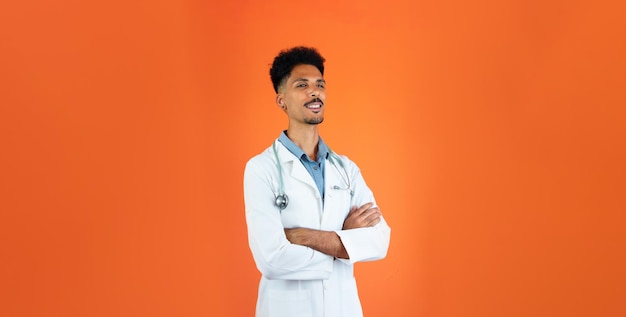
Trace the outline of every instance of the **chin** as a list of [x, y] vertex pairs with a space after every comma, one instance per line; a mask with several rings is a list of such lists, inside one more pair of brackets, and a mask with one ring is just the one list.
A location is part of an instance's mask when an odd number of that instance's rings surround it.
[[324, 119], [325, 118], [322, 117], [318, 118], [306, 119], [305, 122], [306, 123], [310, 125], [317, 125], [322, 123]]

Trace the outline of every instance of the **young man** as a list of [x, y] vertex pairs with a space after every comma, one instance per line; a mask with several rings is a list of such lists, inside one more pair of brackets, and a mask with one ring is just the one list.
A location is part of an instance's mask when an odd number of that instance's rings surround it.
[[319, 136], [318, 125], [323, 122], [326, 103], [326, 84], [323, 77], [325, 59], [314, 48], [297, 47], [281, 51], [275, 58], [270, 73], [276, 94], [276, 105], [288, 116], [288, 127], [270, 147], [247, 163], [244, 175], [244, 197], [249, 243], [256, 264], [262, 275], [259, 287], [256, 317], [341, 317], [363, 316], [353, 272], [353, 263], [381, 259], [386, 256], [390, 237], [390, 230], [379, 209], [357, 166], [346, 157], [335, 154]]

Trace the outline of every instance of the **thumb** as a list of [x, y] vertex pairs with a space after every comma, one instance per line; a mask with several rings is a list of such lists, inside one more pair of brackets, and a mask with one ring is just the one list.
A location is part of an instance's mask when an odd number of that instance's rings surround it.
[[348, 215], [353, 214], [360, 208], [357, 206], [353, 206], [350, 211], [349, 213], [350, 214]]

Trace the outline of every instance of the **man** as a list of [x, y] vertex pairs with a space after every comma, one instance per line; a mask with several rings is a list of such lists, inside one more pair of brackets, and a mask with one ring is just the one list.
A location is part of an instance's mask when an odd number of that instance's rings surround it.
[[287, 317], [350, 317], [363, 316], [353, 272], [353, 263], [381, 259], [386, 256], [390, 237], [390, 229], [383, 218], [379, 209], [357, 166], [345, 156], [340, 156], [331, 151], [319, 135], [318, 125], [323, 122], [326, 103], [326, 84], [323, 77], [325, 59], [314, 48], [297, 47], [280, 52], [275, 58], [270, 73], [276, 95], [276, 104], [288, 116], [289, 126], [270, 147], [247, 163], [244, 175], [244, 197], [249, 243], [256, 264], [262, 275], [259, 287], [256, 316]]

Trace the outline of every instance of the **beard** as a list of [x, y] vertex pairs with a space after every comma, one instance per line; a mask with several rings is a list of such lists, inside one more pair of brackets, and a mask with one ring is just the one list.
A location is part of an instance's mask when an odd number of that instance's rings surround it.
[[322, 123], [324, 119], [323, 117], [316, 117], [314, 118], [306, 118], [304, 119], [304, 123], [311, 125], [317, 125]]

